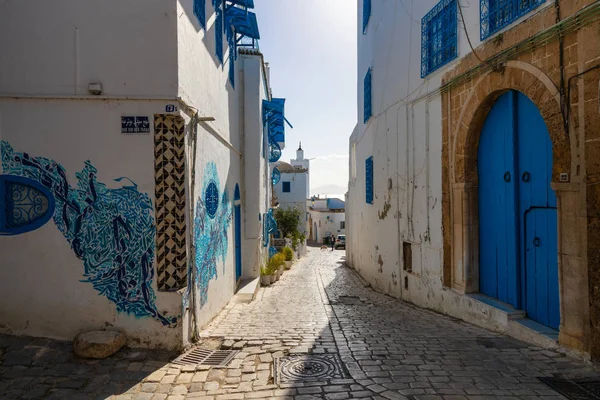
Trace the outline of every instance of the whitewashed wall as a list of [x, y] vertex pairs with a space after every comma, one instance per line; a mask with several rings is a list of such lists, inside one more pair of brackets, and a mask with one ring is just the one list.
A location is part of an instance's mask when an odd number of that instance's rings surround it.
[[[453, 296], [442, 290], [441, 161], [441, 98], [437, 95], [427, 95], [439, 87], [443, 73], [454, 66], [460, 59], [471, 52], [459, 13], [459, 58], [421, 80], [421, 19], [439, 2], [435, 0], [413, 0], [409, 1], [381, 0], [372, 3], [372, 13], [365, 35], [362, 28], [362, 1], [358, 1], [358, 83], [357, 88], [358, 110], [358, 124], [350, 139], [350, 177], [347, 208], [348, 218], [348, 263], [363, 275], [377, 290], [438, 310], [452, 313], [456, 303], [452, 301]], [[468, 33], [474, 47], [479, 46], [479, 3], [463, 1], [461, 3]], [[372, 69], [372, 116], [365, 125], [363, 115], [363, 80], [368, 68]], [[373, 156], [374, 182], [374, 203], [367, 205], [365, 191], [365, 159]], [[403, 270], [402, 251], [404, 241], [411, 244], [412, 250], [412, 274]]]
[[[306, 198], [308, 179], [308, 173], [281, 173], [281, 179], [274, 187], [277, 198], [282, 207], [295, 207], [297, 206], [303, 209], [305, 208], [307, 196]], [[283, 182], [290, 182], [290, 192], [283, 192]]]
[[[337, 236], [342, 234], [346, 234], [346, 230], [341, 228], [341, 222], [346, 220], [345, 213], [337, 213], [313, 210], [309, 210], [310, 217], [308, 221], [312, 221], [313, 227], [313, 235], [312, 240], [316, 240], [318, 243], [322, 243], [325, 237], [333, 235]], [[315, 233], [315, 223], [316, 225], [316, 236]]]

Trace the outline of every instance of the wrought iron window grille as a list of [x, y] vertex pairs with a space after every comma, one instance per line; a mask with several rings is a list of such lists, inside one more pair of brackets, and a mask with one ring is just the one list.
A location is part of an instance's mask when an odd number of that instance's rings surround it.
[[365, 171], [366, 177], [365, 181], [366, 185], [366, 203], [373, 204], [373, 197], [374, 199], [373, 190], [373, 156], [367, 158], [365, 164]]
[[513, 22], [529, 12], [533, 10], [545, 2], [545, 0], [480, 0], [480, 38], [482, 41], [509, 25]]
[[421, 79], [445, 65], [458, 56], [458, 34], [457, 7], [458, 5], [456, 0], [441, 0], [422, 20], [421, 26], [422, 32], [421, 47]]
[[372, 115], [372, 77], [371, 68], [369, 68], [365, 76], [364, 81], [364, 106], [363, 104], [364, 112], [364, 123], [366, 124]]

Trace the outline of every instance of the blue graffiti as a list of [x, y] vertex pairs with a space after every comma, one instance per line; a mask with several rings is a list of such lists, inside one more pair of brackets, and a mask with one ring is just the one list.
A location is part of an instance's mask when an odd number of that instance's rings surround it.
[[[227, 191], [223, 191], [222, 197], [216, 209], [207, 209], [205, 202], [206, 194], [209, 190], [210, 197], [219, 192], [219, 179], [215, 163], [209, 162], [205, 168], [203, 188], [196, 205], [194, 225], [195, 261], [196, 272], [195, 283], [200, 292], [200, 302], [201, 306], [207, 303], [209, 282], [217, 276], [217, 264], [219, 260], [224, 263], [227, 254], [228, 244], [228, 237], [227, 232], [232, 219], [232, 210]], [[211, 208], [216, 202], [212, 201]]]
[[78, 181], [76, 189], [69, 185], [65, 168], [55, 161], [40, 157], [31, 157], [28, 153], [16, 153], [6, 141], [0, 141], [3, 172], [34, 179], [49, 190], [55, 199], [54, 223], [70, 244], [74, 253], [84, 264], [83, 282], [90, 282], [96, 290], [115, 304], [117, 311], [141, 317], [150, 316], [165, 325], [174, 325], [177, 321], [176, 317], [167, 318], [159, 313], [155, 304], [156, 297], [152, 285], [154, 270], [155, 227], [152, 202], [147, 194], [139, 192], [136, 184], [126, 178], [117, 178], [116, 183], [127, 179], [131, 184], [118, 189], [108, 189], [105, 184], [97, 181], [97, 169], [87, 160], [81, 172], [75, 173]]

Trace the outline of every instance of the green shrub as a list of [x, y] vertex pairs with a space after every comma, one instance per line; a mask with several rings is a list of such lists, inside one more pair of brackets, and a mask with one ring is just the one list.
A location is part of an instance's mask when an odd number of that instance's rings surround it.
[[291, 248], [287, 247], [285, 247], [282, 251], [285, 257], [285, 261], [292, 261], [293, 257], [293, 251]]
[[278, 253], [272, 257], [269, 261], [267, 265], [268, 270], [272, 273], [273, 273], [279, 269], [279, 268], [285, 264], [285, 257], [282, 253]]
[[260, 271], [261, 276], [264, 276], [271, 275], [271, 271], [268, 268], [268, 266], [263, 266], [265, 265], [261, 266]]

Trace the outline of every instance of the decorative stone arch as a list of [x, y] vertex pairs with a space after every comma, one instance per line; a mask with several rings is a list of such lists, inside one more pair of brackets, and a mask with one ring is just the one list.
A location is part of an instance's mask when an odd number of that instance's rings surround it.
[[[527, 96], [538, 108], [547, 126], [553, 146], [553, 163], [552, 186], [556, 193], [558, 202], [558, 253], [560, 309], [561, 313], [560, 342], [575, 348], [583, 348], [589, 312], [588, 294], [580, 289], [587, 286], [588, 274], [587, 267], [574, 256], [584, 252], [583, 244], [576, 237], [576, 227], [582, 223], [572, 211], [578, 203], [580, 194], [578, 182], [580, 178], [571, 172], [577, 171], [577, 144], [574, 133], [570, 138], [565, 132], [559, 89], [549, 76], [533, 65], [520, 61], [509, 61], [503, 72], [490, 72], [476, 79], [473, 83], [454, 89], [444, 97], [443, 106], [447, 111], [444, 126], [444, 149], [448, 162], [443, 167], [443, 177], [447, 185], [444, 191], [444, 284], [462, 293], [479, 292], [479, 230], [477, 157], [480, 135], [489, 112], [500, 96], [508, 90], [516, 90]], [[567, 174], [568, 180], [561, 179], [561, 174]]]

